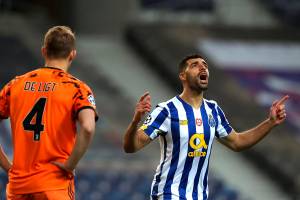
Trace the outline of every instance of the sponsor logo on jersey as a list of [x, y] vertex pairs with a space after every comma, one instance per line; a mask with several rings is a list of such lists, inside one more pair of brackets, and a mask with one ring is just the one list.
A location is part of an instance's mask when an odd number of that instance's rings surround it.
[[182, 125], [187, 125], [188, 124], [188, 120], [179, 120], [179, 124]]
[[194, 151], [190, 152], [188, 152], [188, 156], [191, 157], [202, 157], [206, 156], [206, 152], [201, 151], [203, 148], [206, 149], [208, 148], [204, 138], [204, 134], [203, 133], [199, 134], [200, 133], [196, 133], [194, 134], [193, 134], [189, 141], [189, 144], [192, 149], [194, 149]]

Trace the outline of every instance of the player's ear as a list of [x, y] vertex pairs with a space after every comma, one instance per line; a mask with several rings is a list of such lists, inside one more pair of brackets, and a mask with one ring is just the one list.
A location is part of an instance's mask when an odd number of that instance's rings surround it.
[[186, 80], [186, 76], [184, 71], [183, 71], [179, 73], [179, 79], [182, 81]]
[[73, 61], [76, 57], [77, 55], [77, 51], [75, 49], [71, 51], [69, 57], [69, 61]]
[[47, 51], [45, 47], [43, 46], [42, 45], [41, 52], [42, 56], [45, 58], [47, 54]]

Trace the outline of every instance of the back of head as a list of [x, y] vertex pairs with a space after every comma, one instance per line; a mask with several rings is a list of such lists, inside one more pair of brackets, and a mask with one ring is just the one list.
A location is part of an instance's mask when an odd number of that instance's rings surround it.
[[47, 58], [52, 59], [64, 59], [68, 57], [72, 50], [75, 50], [75, 35], [71, 29], [69, 27], [65, 26], [55, 26], [51, 28], [50, 28], [45, 35], [44, 40], [43, 46], [45, 49]]

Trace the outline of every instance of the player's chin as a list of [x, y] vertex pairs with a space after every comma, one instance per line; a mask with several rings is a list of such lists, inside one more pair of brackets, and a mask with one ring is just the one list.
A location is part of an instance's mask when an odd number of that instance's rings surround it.
[[199, 87], [202, 91], [204, 91], [208, 89], [208, 84], [200, 84]]

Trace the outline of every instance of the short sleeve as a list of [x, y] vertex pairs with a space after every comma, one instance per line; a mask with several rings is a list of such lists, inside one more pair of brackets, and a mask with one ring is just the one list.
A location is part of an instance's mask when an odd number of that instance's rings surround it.
[[160, 135], [165, 135], [168, 131], [169, 123], [170, 123], [168, 119], [169, 112], [168, 111], [166, 108], [158, 105], [152, 112], [153, 113], [149, 114], [141, 128], [152, 140], [156, 138]]
[[95, 114], [95, 121], [99, 120], [98, 119], [98, 115], [96, 107], [96, 102], [92, 91], [86, 84], [82, 83], [81, 83], [74, 97], [73, 108], [73, 113], [75, 114], [75, 118], [77, 118], [80, 111], [84, 109], [90, 109], [94, 110]]
[[232, 128], [229, 123], [228, 120], [227, 120], [225, 115], [221, 108], [217, 105], [217, 115], [218, 121], [216, 129], [216, 136], [219, 138], [225, 137], [229, 135], [231, 133], [232, 129]]
[[0, 94], [0, 119], [7, 119], [10, 115], [10, 101], [11, 87], [13, 80], [6, 85], [4, 87], [1, 91]]

